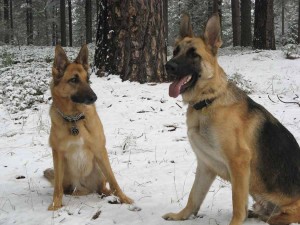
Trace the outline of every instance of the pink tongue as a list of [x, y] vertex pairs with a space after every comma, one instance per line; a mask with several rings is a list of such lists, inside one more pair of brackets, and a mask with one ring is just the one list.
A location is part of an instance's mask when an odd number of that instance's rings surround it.
[[185, 77], [180, 80], [177, 80], [170, 84], [169, 89], [169, 96], [172, 97], [176, 98], [180, 94], [180, 90], [187, 78], [188, 77]]

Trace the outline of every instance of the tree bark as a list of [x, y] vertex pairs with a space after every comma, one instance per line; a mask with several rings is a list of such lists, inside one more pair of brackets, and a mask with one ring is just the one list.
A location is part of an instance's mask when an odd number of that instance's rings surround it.
[[100, 7], [100, 1], [102, 0], [96, 0], [96, 21], [98, 22], [99, 21]]
[[251, 0], [242, 0], [241, 3], [241, 46], [252, 46], [252, 41], [251, 22]]
[[285, 33], [284, 18], [285, 17], [284, 13], [285, 15], [285, 0], [281, 0], [282, 13], [281, 17], [282, 27], [282, 37]]
[[96, 40], [95, 65], [103, 72], [107, 72], [113, 74], [120, 74], [121, 80], [137, 81], [141, 83], [150, 82], [161, 82], [169, 80], [164, 67], [166, 60], [166, 43], [164, 15], [164, 6], [163, 1], [157, 0], [150, 1], [146, 0], [134, 1], [136, 0], [116, 0], [114, 1], [102, 0], [102, 5], [100, 2], [100, 15], [98, 25]]
[[112, 62], [114, 59], [114, 54], [117, 43], [116, 32], [112, 32], [108, 33], [110, 28], [112, 30], [121, 26], [121, 22], [111, 15], [113, 10], [112, 9], [112, 4], [108, 4], [108, 0], [103, 0], [98, 2], [99, 12], [99, 17], [97, 22], [96, 45], [94, 60], [95, 61], [95, 65], [101, 73], [107, 72], [109, 73], [117, 73], [116, 64]]
[[222, 0], [208, 0], [208, 18], [210, 18], [212, 14], [218, 12], [220, 16], [221, 13], [220, 12], [221, 8]]
[[241, 43], [241, 33], [240, 16], [240, 9], [239, 0], [231, 0], [232, 16], [232, 20], [233, 38], [233, 46], [239, 46]]
[[27, 45], [29, 45], [33, 44], [33, 21], [32, 4], [32, 0], [26, 0], [27, 5], [26, 12], [27, 28]]
[[[2, 8], [5, 8], [3, 7], [1, 8], [0, 9], [0, 24], [3, 24], [4, 20], [3, 22], [3, 13]], [[0, 42], [3, 41], [4, 41], [3, 38], [3, 33], [5, 32], [0, 32]], [[3, 5], [2, 0], [0, 0], [0, 5]]]
[[222, 29], [223, 31], [222, 26], [222, 1], [224, 0], [218, 0], [217, 11], [219, 15], [220, 20], [221, 32], [221, 38], [222, 36], [222, 32], [223, 34]]
[[300, 0], [299, 0], [298, 13], [298, 44], [300, 44]]
[[168, 0], [163, 0], [163, 7], [164, 13], [163, 11], [164, 18], [163, 18], [165, 25], [164, 23], [165, 27], [165, 35], [166, 47], [168, 44]]
[[270, 49], [275, 50], [276, 48], [275, 44], [274, 25], [273, 1], [274, 0], [255, 0], [255, 15], [254, 34], [253, 47], [256, 49]]
[[71, 0], [68, 0], [68, 12], [69, 22], [68, 20], [69, 24], [69, 46], [71, 46], [72, 48], [73, 44], [73, 40], [72, 27], [72, 5]]
[[9, 28], [9, 4], [8, 0], [4, 0], [4, 18], [5, 28], [4, 41], [7, 45], [10, 41]]
[[10, 30], [9, 28], [10, 32], [10, 40], [13, 41], [14, 34], [13, 23], [13, 11], [12, 7], [13, 8], [12, 4], [12, 0], [10, 0], [10, 4], [9, 9], [10, 7], [9, 11], [10, 15]]
[[56, 5], [53, 5], [52, 12], [53, 19], [52, 26], [52, 45], [54, 46], [58, 44], [58, 26], [56, 22], [57, 20], [56, 21], [58, 14], [57, 10], [58, 12]]
[[60, 0], [60, 22], [61, 38], [61, 46], [66, 46], [66, 21], [65, 16], [66, 18], [65, 13], [65, 0]]
[[53, 20], [52, 25], [52, 45], [55, 46], [56, 44], [55, 37], [55, 33], [56, 25], [54, 21], [55, 17], [55, 6], [53, 6], [52, 11]]
[[46, 30], [45, 28], [46, 36], [46, 44], [48, 45], [52, 42], [48, 41], [50, 40], [49, 36], [50, 37], [49, 33], [49, 29], [48, 14], [46, 4], [45, 5], [44, 9], [44, 13], [46, 24], [45, 26]]
[[92, 4], [91, 0], [86, 0], [85, 3], [86, 3], [85, 6], [85, 13], [86, 21], [85, 19], [86, 31], [86, 43], [91, 43], [92, 41]]

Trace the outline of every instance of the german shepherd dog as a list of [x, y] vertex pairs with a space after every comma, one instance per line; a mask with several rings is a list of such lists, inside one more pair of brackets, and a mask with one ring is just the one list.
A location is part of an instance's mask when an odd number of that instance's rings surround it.
[[[246, 217], [256, 217], [270, 224], [287, 224], [300, 221], [300, 149], [298, 143], [290, 132], [262, 106], [255, 102], [233, 83], [227, 81], [225, 73], [218, 63], [217, 58], [218, 49], [222, 43], [220, 35], [220, 24], [219, 17], [215, 14], [208, 20], [203, 37], [194, 37], [188, 15], [183, 15], [180, 27], [180, 36], [175, 45], [173, 58], [168, 61], [166, 65], [167, 73], [172, 76], [174, 81], [169, 88], [169, 96], [176, 97], [181, 93], [184, 102], [188, 104], [187, 117], [188, 138], [197, 159], [197, 166], [194, 184], [191, 190], [186, 207], [178, 213], [168, 213], [162, 217], [169, 220], [185, 220], [192, 214], [196, 215], [212, 183], [217, 176], [231, 182], [232, 190], [233, 214], [230, 225], [241, 225]], [[247, 210], [248, 197], [249, 193], [255, 201], [252, 212]]]
[[[69, 61], [64, 51], [60, 46], [56, 46], [55, 51], [55, 57], [52, 72], [51, 92], [53, 101], [50, 109], [51, 125], [50, 137], [49, 140], [53, 155], [54, 169], [48, 169], [44, 171], [44, 175], [54, 186], [53, 202], [49, 206], [48, 210], [56, 210], [62, 206], [62, 201], [63, 193], [78, 195], [85, 195], [92, 192], [107, 195], [113, 194], [117, 196], [121, 203], [126, 203], [131, 204], [133, 201], [122, 192], [115, 178], [109, 162], [108, 154], [105, 145], [105, 137], [102, 124], [97, 114], [94, 102], [98, 99], [96, 95], [89, 85], [89, 78], [88, 49], [85, 44], [81, 49], [74, 63]], [[110, 189], [106, 187], [108, 181]]]

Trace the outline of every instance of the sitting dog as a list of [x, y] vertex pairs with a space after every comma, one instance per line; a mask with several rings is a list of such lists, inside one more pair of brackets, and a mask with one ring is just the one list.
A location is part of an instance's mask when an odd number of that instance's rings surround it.
[[185, 220], [192, 214], [196, 215], [212, 183], [217, 176], [231, 182], [232, 188], [233, 214], [230, 225], [241, 225], [247, 216], [248, 199], [249, 193], [256, 202], [249, 216], [257, 217], [270, 224], [286, 224], [300, 222], [300, 149], [298, 143], [290, 132], [262, 106], [255, 102], [233, 83], [228, 81], [223, 70], [219, 65], [217, 59], [217, 52], [222, 43], [220, 35], [220, 24], [219, 17], [215, 14], [207, 22], [203, 37], [194, 37], [189, 16], [183, 15], [180, 27], [180, 36], [175, 45], [173, 56], [166, 64], [167, 73], [172, 76], [174, 81], [169, 88], [169, 96], [176, 97], [181, 93], [184, 102], [188, 104], [187, 117], [188, 138], [197, 159], [197, 166], [194, 184], [191, 190], [186, 207], [178, 213], [168, 213], [162, 217], [169, 220]]
[[[96, 95], [89, 85], [89, 77], [88, 50], [85, 44], [81, 49], [79, 55], [73, 63], [69, 61], [64, 51], [60, 46], [56, 46], [55, 53], [55, 57], [52, 72], [53, 79], [51, 83], [51, 91], [53, 102], [50, 109], [51, 125], [50, 138], [50, 145], [52, 148], [54, 169], [48, 169], [44, 171], [44, 175], [54, 186], [53, 202], [49, 206], [48, 210], [56, 210], [62, 206], [62, 201], [63, 193], [78, 195], [85, 195], [92, 192], [107, 195], [113, 194], [119, 197], [120, 202], [131, 204], [133, 201], [123, 193], [118, 184], [111, 168], [105, 144], [105, 137], [102, 124], [97, 114], [94, 102], [98, 99]], [[106, 187], [108, 181], [110, 189]]]

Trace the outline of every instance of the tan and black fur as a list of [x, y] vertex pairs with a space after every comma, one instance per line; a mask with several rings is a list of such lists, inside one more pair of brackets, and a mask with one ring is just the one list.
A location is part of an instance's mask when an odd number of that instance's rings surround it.
[[[101, 194], [108, 195], [113, 194], [119, 197], [121, 203], [132, 203], [133, 201], [124, 194], [120, 188], [115, 178], [111, 168], [105, 144], [105, 137], [102, 124], [96, 110], [94, 103], [97, 97], [89, 85], [88, 62], [88, 50], [85, 44], [81, 49], [79, 55], [73, 63], [69, 61], [63, 49], [58, 45], [55, 50], [55, 57], [52, 72], [53, 79], [51, 83], [51, 92], [53, 102], [50, 109], [51, 127], [49, 142], [52, 149], [54, 166], [54, 170], [50, 169], [45, 170], [44, 175], [54, 186], [53, 202], [49, 206], [48, 210], [56, 210], [62, 206], [62, 201], [63, 193], [78, 195], [85, 195], [94, 192]], [[80, 133], [75, 136], [71, 134], [70, 130], [73, 123], [64, 120], [61, 114], [72, 116], [76, 115], [80, 113], [84, 113], [84, 119], [78, 120], [76, 125]], [[106, 187], [108, 181], [110, 189]]]
[[[241, 225], [247, 216], [249, 194], [254, 198], [255, 203], [249, 217], [256, 217], [270, 224], [287, 224], [300, 222], [300, 149], [298, 143], [290, 132], [262, 106], [255, 102], [234, 84], [228, 81], [223, 70], [219, 65], [217, 59], [217, 52], [222, 43], [220, 36], [220, 24], [218, 15], [213, 15], [207, 22], [203, 37], [193, 37], [189, 16], [183, 15], [180, 30], [180, 36], [176, 43], [173, 58], [167, 62], [166, 69], [169, 75], [173, 76], [174, 84], [184, 84], [179, 88], [183, 99], [188, 105], [187, 114], [187, 124], [189, 141], [198, 161], [194, 184], [191, 190], [186, 207], [177, 213], [169, 213], [163, 216], [167, 220], [185, 220], [192, 214], [196, 215], [214, 179], [218, 176], [231, 182], [232, 188], [233, 214], [230, 225]], [[176, 85], [170, 85], [170, 96], [177, 97], [179, 89]], [[194, 107], [205, 100], [210, 103], [198, 110]]]

